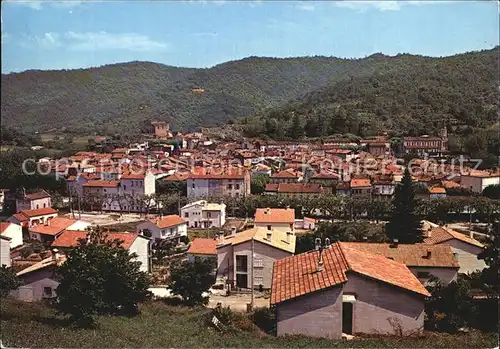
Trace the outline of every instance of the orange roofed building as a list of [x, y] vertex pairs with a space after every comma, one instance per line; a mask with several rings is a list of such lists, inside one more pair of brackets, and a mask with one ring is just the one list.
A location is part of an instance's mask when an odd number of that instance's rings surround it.
[[276, 307], [277, 335], [288, 335], [301, 334], [309, 336], [339, 339], [345, 334], [365, 333], [394, 334], [395, 326], [401, 327], [403, 334], [418, 333], [423, 329], [425, 298], [430, 295], [426, 289], [405, 265], [380, 255], [370, 253], [342, 243], [336, 243], [320, 251], [313, 251], [275, 261], [271, 294], [271, 304]]
[[295, 210], [291, 208], [257, 208], [255, 215], [254, 227], [258, 227], [265, 228], [268, 230], [279, 230], [285, 232], [294, 232]]
[[149, 230], [152, 234], [151, 239], [173, 240], [179, 242], [183, 237], [187, 237], [187, 221], [181, 217], [177, 215], [167, 215], [167, 216], [155, 218], [144, 222], [137, 225], [137, 233], [144, 233], [145, 230]]

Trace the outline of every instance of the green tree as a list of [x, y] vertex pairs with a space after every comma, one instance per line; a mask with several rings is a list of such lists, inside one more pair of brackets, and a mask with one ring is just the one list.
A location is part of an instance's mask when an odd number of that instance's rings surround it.
[[172, 266], [171, 275], [171, 282], [169, 286], [171, 290], [172, 294], [181, 296], [185, 303], [190, 306], [208, 304], [208, 297], [204, 297], [203, 293], [207, 292], [214, 283], [215, 279], [214, 271], [215, 267], [215, 262], [209, 258], [204, 259], [197, 257], [193, 261], [181, 262]]
[[298, 140], [302, 138], [304, 133], [304, 131], [299, 114], [297, 113], [293, 113], [292, 123], [290, 128], [289, 131], [289, 137], [293, 140]]
[[410, 172], [408, 167], [407, 167], [401, 182], [395, 189], [395, 196], [393, 200], [393, 205], [394, 209], [391, 217], [386, 226], [387, 234], [390, 240], [398, 239], [399, 243], [409, 244], [421, 242], [423, 241], [423, 236], [420, 219], [415, 212], [415, 194]]
[[17, 277], [15, 272], [13, 268], [2, 265], [0, 269], [0, 298], [3, 298], [7, 296], [11, 290], [16, 290], [21, 284], [20, 280]]
[[492, 199], [500, 199], [500, 185], [498, 184], [495, 184], [485, 187], [482, 193], [482, 196]]
[[151, 294], [148, 290], [150, 279], [148, 275], [140, 270], [140, 262], [134, 260], [136, 256], [121, 246], [122, 241], [110, 239], [98, 229], [88, 233], [88, 238], [80, 240], [78, 246], [68, 253], [67, 261], [57, 270], [60, 283], [57, 289], [57, 301], [56, 305], [59, 311], [64, 314], [69, 314], [71, 319], [78, 325], [94, 325], [94, 316], [104, 314], [120, 314], [133, 315], [138, 313], [137, 304], [150, 298]]
[[500, 240], [499, 236], [500, 232], [500, 222], [494, 222], [490, 232], [488, 242], [485, 249], [478, 255], [478, 259], [484, 260], [488, 267], [483, 269], [481, 273], [481, 280], [484, 285], [485, 290], [490, 294], [494, 295], [498, 295], [500, 284], [499, 285], [500, 273]]
[[432, 296], [426, 301], [425, 308], [425, 312], [427, 316], [427, 320], [426, 327], [431, 330], [454, 333], [460, 328], [466, 326], [471, 320], [474, 313], [474, 305], [472, 297], [470, 293], [470, 286], [467, 280], [461, 277], [447, 285], [442, 284], [437, 277], [430, 277], [428, 289]]
[[269, 176], [264, 174], [255, 174], [257, 175], [252, 175], [251, 182], [251, 193], [254, 194], [260, 194], [264, 193], [266, 184], [269, 182]]

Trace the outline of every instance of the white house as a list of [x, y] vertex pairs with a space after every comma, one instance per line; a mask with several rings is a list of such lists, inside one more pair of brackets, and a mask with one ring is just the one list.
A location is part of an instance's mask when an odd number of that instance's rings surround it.
[[29, 228], [29, 232], [30, 238], [44, 242], [51, 242], [55, 240], [59, 235], [65, 231], [83, 231], [90, 227], [91, 223], [80, 220], [57, 216], [48, 220], [43, 224], [35, 225]]
[[0, 235], [4, 237], [10, 238], [10, 248], [12, 249], [23, 244], [23, 238], [22, 229], [21, 225], [8, 222], [0, 222]]
[[19, 212], [10, 217], [7, 221], [11, 223], [18, 224], [24, 227], [29, 228], [35, 225], [41, 224], [45, 224], [49, 220], [57, 216], [58, 214], [57, 210], [50, 208], [44, 208], [32, 210], [27, 210]]
[[203, 199], [186, 205], [180, 209], [180, 216], [186, 220], [189, 227], [194, 228], [220, 228], [226, 223], [226, 206], [223, 202], [219, 204], [215, 203], [209, 203]]
[[467, 174], [462, 174], [460, 178], [460, 183], [463, 187], [471, 190], [476, 193], [481, 193], [487, 186], [491, 185], [500, 184], [500, 175], [496, 174], [492, 174], [486, 171], [471, 171]]
[[471, 273], [477, 270], [483, 270], [486, 266], [485, 261], [477, 258], [478, 254], [484, 249], [484, 245], [473, 238], [460, 233], [448, 228], [447, 227], [436, 227], [432, 227], [425, 232], [424, 244], [441, 244], [450, 246], [453, 252], [453, 254], [457, 260], [460, 267], [458, 273], [466, 274], [467, 273]]
[[254, 225], [256, 228], [259, 227], [265, 228], [268, 230], [277, 230], [285, 232], [294, 232], [295, 214], [295, 210], [290, 208], [280, 209], [282, 208], [257, 208], [255, 215], [255, 220]]
[[151, 232], [151, 239], [168, 239], [170, 240], [175, 239], [179, 241], [181, 237], [187, 236], [187, 223], [184, 219], [177, 215], [169, 215], [167, 216], [146, 221], [137, 225], [137, 232], [140, 233], [147, 229]]
[[[134, 253], [138, 256], [134, 259], [141, 263], [140, 267], [141, 271], [148, 272], [150, 271], [149, 255], [149, 243], [150, 239], [139, 234], [126, 232], [120, 232], [118, 233], [107, 233], [107, 239], [112, 240], [118, 239], [118, 240], [122, 241], [122, 247], [129, 250], [130, 253]], [[66, 230], [55, 239], [51, 246], [62, 250], [63, 251], [77, 246], [79, 239], [86, 239], [88, 232], [86, 231], [72, 231]]]

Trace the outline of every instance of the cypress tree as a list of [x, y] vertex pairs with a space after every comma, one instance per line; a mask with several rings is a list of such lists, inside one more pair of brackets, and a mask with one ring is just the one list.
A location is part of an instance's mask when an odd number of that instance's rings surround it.
[[398, 243], [409, 244], [417, 243], [423, 241], [423, 236], [420, 219], [415, 213], [415, 194], [409, 169], [407, 167], [403, 177], [401, 183], [396, 186], [395, 191], [395, 195], [393, 201], [394, 210], [391, 218], [386, 226], [386, 231], [390, 240], [398, 239]]

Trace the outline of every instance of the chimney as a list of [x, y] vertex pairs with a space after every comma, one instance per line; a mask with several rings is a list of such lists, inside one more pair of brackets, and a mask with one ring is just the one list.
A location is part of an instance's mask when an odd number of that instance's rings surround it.
[[233, 226], [231, 228], [231, 236], [236, 236], [236, 228], [237, 227]]
[[427, 250], [426, 259], [430, 259], [431, 257], [431, 251], [429, 250]]
[[325, 246], [326, 248], [330, 247], [331, 243], [330, 239], [327, 237], [325, 240]]
[[474, 232], [473, 231], [469, 231], [469, 237], [472, 239], [474, 239]]
[[270, 213], [270, 209], [271, 208], [267, 207], [265, 213], [265, 214], [269, 215]]
[[393, 243], [389, 246], [392, 248], [397, 248], [398, 246], [398, 244], [399, 240], [397, 239], [393, 239]]
[[269, 241], [272, 241], [272, 231], [267, 231], [266, 235], [266, 239]]
[[287, 204], [286, 209], [289, 210], [290, 208], [289, 204], [288, 206]]
[[427, 237], [430, 237], [428, 238], [432, 237], [432, 230], [430, 227], [427, 232]]
[[290, 239], [292, 238], [290, 238], [292, 234], [291, 232], [287, 232], [286, 235], [286, 243], [290, 244], [288, 243], [290, 243]]

